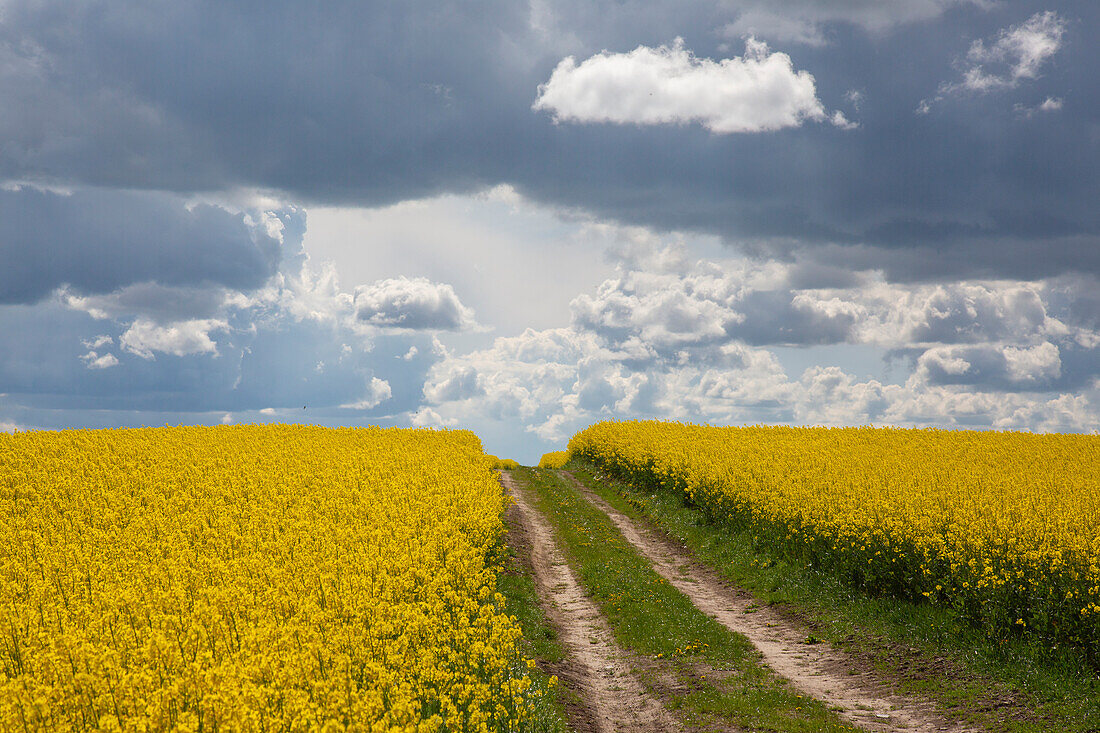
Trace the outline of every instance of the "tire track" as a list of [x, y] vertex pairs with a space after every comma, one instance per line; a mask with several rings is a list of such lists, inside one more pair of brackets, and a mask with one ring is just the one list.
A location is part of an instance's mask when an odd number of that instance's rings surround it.
[[867, 672], [851, 674], [861, 663], [824, 645], [806, 645], [807, 630], [785, 618], [765, 604], [756, 602], [748, 593], [732, 588], [713, 571], [694, 560], [687, 552], [656, 532], [640, 528], [566, 471], [560, 471], [587, 500], [606, 513], [630, 544], [652, 563], [656, 572], [688, 597], [696, 607], [732, 631], [748, 638], [761, 653], [768, 665], [802, 692], [838, 709], [838, 714], [847, 721], [869, 731], [907, 731], [917, 733], [977, 733], [978, 729], [957, 724], [942, 717], [930, 701], [895, 695], [886, 683]]
[[560, 551], [549, 523], [535, 508], [509, 472], [501, 472], [501, 481], [513, 499], [529, 543], [535, 581], [546, 612], [567, 652], [567, 658], [557, 676], [582, 697], [586, 705], [578, 720], [571, 721], [578, 731], [605, 733], [653, 733], [681, 730], [662, 704], [647, 691], [632, 673], [630, 659], [615, 643], [606, 622], [590, 599], [586, 596]]

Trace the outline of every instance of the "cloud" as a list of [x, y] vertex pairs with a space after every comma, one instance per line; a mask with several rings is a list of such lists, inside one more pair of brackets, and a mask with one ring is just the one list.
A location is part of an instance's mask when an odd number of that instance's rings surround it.
[[216, 285], [237, 288], [257, 287], [275, 272], [281, 256], [281, 239], [260, 227], [249, 225], [244, 216], [209, 204], [189, 207], [183, 198], [159, 193], [79, 189], [66, 195], [25, 186], [14, 190], [0, 190], [0, 281], [0, 303], [36, 303], [64, 284], [81, 294], [104, 294], [136, 283], [153, 282], [166, 286]]
[[[265, 415], [260, 410], [299, 410], [308, 405], [310, 419], [347, 419], [347, 409], [356, 410], [355, 420], [411, 411], [420, 403], [425, 372], [438, 357], [430, 337], [406, 329], [378, 328], [357, 318], [353, 293], [341, 288], [332, 267], [313, 266], [301, 248], [304, 217], [300, 211], [276, 208], [278, 213], [251, 213], [265, 233], [281, 236], [284, 252], [277, 271], [255, 288], [237, 289], [215, 284], [165, 285], [155, 282], [132, 283], [102, 294], [81, 294], [66, 286], [34, 305], [0, 305], [0, 381], [8, 395], [8, 411], [22, 422], [76, 424], [123, 422], [155, 411], [154, 423], [170, 420], [216, 419], [224, 413]], [[156, 227], [147, 232], [150, 240], [156, 239]]]
[[146, 318], [161, 322], [213, 317], [224, 309], [228, 301], [236, 298], [241, 291], [215, 286], [184, 287], [163, 285], [153, 282], [144, 282], [125, 286], [108, 293], [95, 295], [79, 295], [66, 286], [57, 293], [69, 307], [86, 312], [96, 319], [124, 319], [140, 313]]
[[[657, 418], [726, 424], [780, 423], [838, 425], [866, 424], [1078, 431], [1092, 429], [1100, 415], [1100, 392], [1094, 387], [1077, 394], [1057, 391], [1058, 357], [1055, 346], [1005, 347], [998, 351], [974, 347], [935, 347], [924, 352], [918, 368], [903, 385], [857, 377], [836, 366], [813, 366], [793, 380], [770, 351], [734, 342], [698, 361], [689, 350], [682, 360], [656, 359], [642, 366], [575, 329], [557, 329], [496, 340], [489, 349], [448, 357], [430, 370], [424, 392], [434, 424], [519, 425], [543, 441], [560, 442], [585, 425], [599, 419]], [[477, 389], [464, 392], [447, 388], [458, 374], [477, 384]], [[556, 352], [545, 351], [547, 340], [568, 346]]]
[[[961, 86], [967, 90], [981, 92], [1002, 88], [1013, 88], [1023, 80], [1038, 78], [1041, 66], [1060, 49], [1066, 28], [1065, 22], [1055, 11], [1045, 11], [1032, 16], [1021, 25], [1002, 30], [991, 46], [980, 40], [974, 41], [967, 54]], [[987, 66], [993, 66], [997, 71], [990, 71]]]
[[228, 329], [228, 324], [225, 320], [205, 319], [198, 319], [173, 323], [166, 325], [159, 325], [150, 320], [138, 319], [121, 336], [119, 342], [122, 349], [135, 354], [144, 359], [155, 359], [154, 351], [179, 356], [194, 354], [206, 354], [217, 355], [217, 346], [210, 336], [211, 332]]
[[[1043, 281], [969, 280], [940, 284], [889, 283], [873, 272], [838, 273], [808, 269], [803, 264], [759, 263], [745, 259], [689, 262], [678, 247], [659, 247], [641, 255], [648, 245], [618, 256], [618, 275], [604, 282], [593, 295], [579, 294], [572, 303], [573, 324], [616, 343], [633, 339], [655, 353], [667, 355], [686, 345], [701, 347], [738, 339], [754, 345], [868, 344], [890, 349], [935, 344], [1015, 343], [1026, 346], [1052, 339], [1071, 339], [1091, 344], [1100, 316], [1075, 324], [1087, 314], [1070, 314], [1067, 301], [1083, 306], [1086, 286], [1077, 295]], [[821, 282], [841, 287], [820, 287]]]
[[454, 402], [474, 398], [485, 394], [485, 389], [478, 384], [478, 371], [471, 365], [461, 365], [437, 374], [433, 381], [425, 384], [424, 391], [425, 398], [431, 403]]
[[86, 363], [88, 369], [104, 369], [119, 365], [119, 360], [112, 353], [106, 353], [101, 356], [95, 351], [90, 351], [79, 358]]
[[[1084, 428], [1098, 406], [1094, 385], [1100, 372], [1100, 312], [1089, 277], [1029, 282], [996, 280], [929, 284], [892, 284], [873, 272], [846, 272], [806, 262], [786, 263], [739, 258], [695, 258], [679, 236], [592, 224], [602, 241], [617, 243], [610, 256], [616, 272], [593, 291], [574, 297], [569, 325], [495, 339], [484, 348], [445, 348], [432, 335], [442, 329], [391, 327], [402, 311], [434, 314], [454, 290], [428, 280], [383, 282], [345, 291], [330, 268], [312, 266], [304, 254], [287, 260], [262, 288], [244, 291], [135, 284], [104, 295], [78, 296], [64, 289], [40, 305], [0, 307], [0, 333], [21, 334], [20, 347], [0, 369], [10, 402], [36, 409], [64, 405], [65, 409], [205, 411], [213, 421], [226, 412], [241, 420], [287, 414], [346, 418], [349, 410], [406, 424], [462, 425], [557, 442], [592, 420], [610, 417], [654, 417], [725, 423], [762, 422]], [[909, 376], [876, 378], [822, 361], [808, 369], [791, 367], [789, 353], [823, 346], [901, 357]], [[48, 425], [37, 412], [29, 417], [7, 411], [3, 418]], [[363, 310], [386, 315], [373, 325]], [[420, 315], [420, 324], [446, 322]]]
[[410, 424], [415, 427], [449, 427], [458, 424], [457, 418], [446, 419], [434, 410], [428, 407], [422, 407], [412, 414], [410, 420]]
[[1063, 98], [1047, 96], [1040, 104], [1032, 107], [1021, 103], [1015, 104], [1013, 109], [1025, 117], [1031, 117], [1037, 114], [1055, 112], [1062, 109], [1064, 102]]
[[941, 385], [968, 385], [991, 391], [1046, 391], [1055, 387], [1055, 380], [1062, 376], [1062, 364], [1058, 346], [1050, 341], [1032, 346], [1020, 346], [991, 344], [979, 346], [940, 346], [929, 348], [920, 355], [915, 373], [924, 383]]
[[795, 16], [787, 13], [766, 7], [748, 7], [738, 15], [737, 20], [724, 26], [722, 30], [724, 36], [731, 38], [758, 35], [774, 40], [811, 46], [824, 46], [828, 44], [821, 19]]
[[817, 366], [806, 370], [795, 393], [795, 417], [802, 424], [825, 425], [860, 425], [880, 417], [891, 401], [903, 392], [902, 388], [892, 385], [884, 385], [876, 380], [859, 381], [836, 366]]
[[[822, 121], [829, 117], [817, 96], [813, 76], [807, 71], [795, 71], [788, 54], [769, 51], [766, 44], [749, 37], [744, 56], [719, 60], [699, 59], [677, 38], [671, 46], [639, 47], [628, 53], [602, 52], [578, 64], [572, 56], [560, 61], [545, 84], [540, 85], [533, 109], [550, 112], [556, 121], [657, 125], [699, 123], [716, 134], [761, 132], [801, 126], [805, 120]], [[842, 115], [832, 121], [839, 126], [849, 125]]]
[[[1091, 307], [1072, 313], [1061, 299], [1074, 289], [1070, 283], [976, 282], [909, 286], [888, 284], [872, 273], [857, 273], [839, 289], [800, 289], [798, 267], [738, 260], [690, 260], [684, 248], [658, 246], [642, 241], [615, 254], [618, 272], [591, 293], [576, 297], [569, 327], [526, 331], [519, 336], [495, 339], [490, 347], [467, 353], [448, 353], [430, 369], [424, 387], [425, 402], [439, 419], [520, 425], [543, 441], [559, 441], [590, 421], [609, 418], [656, 418], [725, 423], [781, 422], [836, 425], [875, 423], [900, 425], [1084, 429], [1100, 415], [1100, 394], [1093, 394], [1100, 372], [1100, 339], [1092, 329], [1100, 320]], [[810, 349], [822, 343], [838, 348], [879, 349], [883, 357], [906, 356], [911, 369], [904, 381], [859, 377], [838, 366], [821, 363], [791, 375], [771, 347]]]
[[[1094, 140], [1096, 45], [1075, 40], [1100, 20], [1100, 5], [1072, 0], [1057, 6], [1061, 36], [1003, 4], [913, 0], [750, 0], [634, 3], [470, 1], [445, 8], [420, 0], [313, 7], [272, 0], [259, 24], [248, 7], [200, 0], [166, 6], [155, 20], [136, 2], [7, 0], [0, 30], [0, 188], [0, 261], [13, 265], [0, 274], [0, 383], [17, 403], [61, 411], [177, 409], [245, 418], [261, 408], [348, 416], [339, 406], [373, 401], [373, 379], [389, 384], [393, 396], [370, 409], [370, 418], [417, 414], [424, 398], [442, 422], [480, 413], [518, 416], [501, 431], [555, 436], [595, 414], [708, 415], [718, 419], [831, 419], [848, 403], [866, 418], [951, 424], [1076, 424], [1094, 407], [1100, 325], [1092, 295], [1100, 268], [1100, 179]], [[515, 262], [539, 262], [543, 272], [582, 269], [585, 257], [567, 260], [546, 243], [570, 238], [577, 222], [588, 222], [575, 251], [597, 251], [605, 240], [586, 237], [601, 226], [703, 234], [715, 263], [634, 261], [599, 290], [539, 276], [561, 292], [556, 311], [529, 304], [490, 324], [510, 337], [542, 315], [530, 337], [496, 346], [470, 327], [417, 329], [385, 298], [358, 316], [355, 285], [404, 274], [451, 285], [458, 303], [492, 320], [499, 302], [479, 295]], [[561, 226], [487, 225], [484, 232], [509, 230], [492, 249], [478, 227], [417, 251], [412, 241], [450, 230], [428, 215], [414, 235], [362, 237], [365, 266], [353, 280], [299, 259], [304, 213], [270, 198], [352, 209], [394, 203], [416, 218], [420, 199], [492, 190], [487, 198], [535, 203]], [[588, 115], [616, 114], [623, 124], [552, 124], [555, 108], [532, 113], [532, 98], [568, 55], [574, 75], [614, 62], [652, 74], [656, 112], [626, 90]], [[766, 125], [724, 105], [731, 78], [750, 69], [789, 84], [759, 108], [787, 126], [778, 134], [706, 134], [724, 124]], [[197, 350], [178, 356], [146, 346], [149, 360], [120, 345], [134, 324], [147, 324], [151, 334], [194, 321], [224, 321]], [[868, 361], [888, 350], [900, 366], [874, 380], [860, 367], [805, 377], [807, 362], [852, 348]], [[961, 85], [951, 95], [981, 98], [965, 81], [990, 88], [983, 103], [940, 105], [935, 115], [913, 116], [912, 107], [945, 80]], [[754, 32], [772, 49], [743, 52], [731, 36]], [[426, 308], [436, 325], [461, 322], [460, 308]], [[671, 72], [722, 83], [689, 94]], [[483, 269], [480, 279], [447, 271], [461, 257]], [[985, 100], [1018, 89], [999, 118]], [[736, 265], [713, 252], [722, 244], [750, 258]], [[812, 71], [812, 93], [791, 97], [799, 79]], [[433, 347], [432, 335], [446, 331], [448, 354]], [[37, 416], [5, 415], [23, 424], [48, 424]], [[87, 368], [108, 355], [119, 362], [110, 368]], [[582, 291], [572, 322], [565, 303]], [[513, 300], [551, 299], [538, 289]], [[859, 134], [837, 133], [858, 120]]]
[[[520, 336], [496, 338], [490, 348], [449, 356], [432, 367], [424, 384], [426, 402], [434, 413], [449, 419], [460, 417], [467, 410], [466, 418], [483, 415], [499, 421], [505, 420], [538, 429], [560, 412], [577, 413], [565, 400], [572, 394], [581, 367], [601, 351], [592, 336], [567, 329], [550, 329], [538, 331], [529, 329]], [[439, 410], [444, 404], [448, 409], [444, 412]]]
[[[934, 102], [942, 100], [946, 95], [966, 93], [983, 93], [1016, 88], [1022, 81], [1038, 79], [1042, 67], [1062, 48], [1063, 37], [1066, 31], [1066, 21], [1054, 11], [1037, 12], [1021, 24], [1001, 30], [991, 43], [980, 39], [973, 41], [964, 60], [960, 62], [962, 77], [960, 81], [942, 83], [935, 98], [923, 100], [918, 107], [918, 113], [927, 113]], [[1044, 111], [1061, 108], [1061, 102], [1049, 97], [1038, 107]]]
[[938, 344], [1012, 344], [1029, 347], [1047, 341], [1071, 341], [1089, 349], [1100, 341], [1100, 310], [1088, 304], [1089, 287], [1043, 281], [969, 280], [939, 284], [888, 283], [875, 272], [849, 272], [840, 277], [832, 271], [808, 270], [803, 264], [760, 263], [745, 259], [689, 261], [681, 247], [643, 244], [616, 254], [618, 275], [602, 283], [593, 295], [581, 294], [572, 301], [572, 324], [613, 344], [632, 344], [636, 354], [669, 356], [686, 347], [709, 349], [736, 339], [758, 346], [842, 344], [863, 344], [892, 349], [918, 348]]
[[462, 304], [451, 285], [433, 282], [425, 278], [398, 277], [379, 281], [369, 286], [361, 286], [356, 289], [354, 299], [357, 316], [360, 320], [373, 326], [417, 330], [461, 331], [475, 328], [477, 324], [472, 310]]
[[682, 0], [652, 0], [642, 5], [591, 2], [587, 0], [537, 0], [524, 4], [528, 9], [529, 23], [537, 38], [556, 47], [572, 48], [585, 45], [609, 47], [668, 32], [671, 27], [686, 36], [716, 36], [740, 39], [751, 34], [773, 41], [805, 44], [814, 47], [841, 44], [847, 35], [870, 35], [875, 41], [899, 29], [912, 30], [913, 25], [930, 24], [953, 7], [971, 5], [987, 8], [993, 4], [987, 0], [831, 0], [707, 0], [685, 4]]
[[[1020, 213], [1014, 217], [1001, 210], [1005, 226], [1013, 217], [1018, 230], [996, 234], [996, 227], [985, 231], [978, 225], [964, 227], [923, 225], [912, 221], [883, 225], [873, 236], [881, 245], [867, 243], [848, 245], [801, 242], [783, 248], [765, 244], [748, 246], [747, 250], [757, 257], [774, 257], [784, 262], [794, 262], [815, 270], [822, 267], [841, 268], [850, 271], [878, 271], [886, 281], [901, 284], [932, 283], [950, 283], [962, 280], [1005, 280], [1028, 281], [1100, 274], [1100, 233], [1057, 231], [1064, 223], [1049, 221], [1049, 214], [1033, 210], [1034, 203], [1018, 202]], [[1041, 231], [1047, 224], [1053, 229]]]
[[[965, 58], [970, 39], [983, 38], [986, 50], [997, 46], [998, 28], [1027, 20], [1003, 4], [913, 0], [883, 2], [795, 0], [625, 4], [570, 0], [534, 3], [476, 0], [446, 7], [420, 0], [308, 8], [283, 0], [268, 2], [261, 25], [247, 7], [202, 0], [174, 4], [152, 23], [137, 0], [117, 0], [103, 13], [101, 0], [78, 4], [49, 0], [9, 0], [0, 32], [0, 97], [9, 102], [0, 120], [0, 180], [74, 189], [199, 192], [206, 198], [253, 190], [324, 206], [374, 206], [508, 184], [527, 199], [617, 222], [718, 235], [727, 242], [781, 258], [796, 245], [802, 249], [855, 248], [845, 256], [875, 258], [891, 278], [1018, 277], [1037, 266], [1046, 275], [1085, 270], [1099, 273], [1097, 152], [1086, 145], [1097, 109], [1089, 73], [1097, 66], [1096, 44], [1074, 42], [1076, 29], [1096, 26], [1099, 12], [1094, 3], [1069, 0], [1056, 9], [1067, 25], [1060, 50], [1038, 68], [1053, 86], [1017, 101], [1036, 108], [1049, 96], [1066, 99], [1055, 126], [991, 124], [983, 105], [950, 105], [931, 118], [911, 115], [915, 102], [952, 77], [951, 57]], [[719, 29], [755, 13], [759, 37], [792, 54], [792, 69], [813, 72], [815, 95], [830, 116], [836, 103], [860, 133], [839, 135], [833, 125], [802, 123], [796, 134], [700, 134], [700, 123], [656, 125], [551, 124], [551, 113], [532, 114], [533, 97], [563, 58], [598, 59], [602, 50], [650, 49], [680, 35], [699, 62], [743, 55], [739, 43], [729, 51]], [[795, 49], [768, 28], [766, 12], [829, 43]], [[81, 279], [63, 269], [45, 282], [5, 296], [8, 302], [45, 297], [59, 279]], [[865, 94], [859, 112], [838, 101], [849, 88]], [[986, 73], [1012, 76], [1011, 62], [981, 62]], [[415, 274], [462, 285], [420, 269], [414, 273], [397, 270], [362, 278]], [[110, 293], [116, 285], [110, 273], [89, 284]], [[172, 280], [139, 272], [136, 282]], [[118, 271], [130, 279], [128, 259]]]
[[740, 260], [689, 262], [678, 246], [650, 249], [647, 244], [619, 255], [618, 276], [603, 283], [594, 295], [580, 294], [572, 303], [573, 325], [593, 332], [609, 341], [638, 343], [640, 349], [667, 357], [686, 347], [711, 347], [737, 338], [752, 344], [796, 344], [845, 342], [855, 319], [849, 308], [830, 308], [802, 302], [791, 289], [789, 268]]
[[81, 342], [86, 348], [93, 349], [98, 349], [104, 346], [113, 345], [114, 341], [110, 335], [105, 334], [101, 334], [90, 339], [86, 339]]
[[961, 281], [953, 283], [930, 285], [889, 284], [872, 277], [856, 288], [804, 290], [792, 295], [792, 304], [805, 312], [817, 314], [821, 318], [847, 318], [850, 325], [846, 340], [894, 348], [933, 343], [955, 344], [1017, 340], [1024, 343], [1070, 335], [1071, 329], [1051, 313], [1047, 305], [1048, 286], [1035, 282], [997, 281]]
[[527, 331], [517, 336], [496, 339], [489, 348], [447, 356], [431, 368], [424, 387], [425, 402], [442, 417], [520, 422], [540, 440], [559, 441], [585, 422], [604, 417], [627, 415], [689, 419], [731, 420], [750, 415], [772, 420], [791, 416], [792, 386], [773, 354], [746, 344], [729, 334], [729, 328], [745, 317], [738, 309], [746, 292], [772, 285], [777, 272], [739, 262], [727, 271], [714, 262], [690, 262], [680, 248], [655, 248], [642, 244], [619, 253], [618, 275], [602, 283], [594, 296], [580, 295], [574, 301], [571, 327]]
[[1032, 383], [1048, 381], [1061, 376], [1061, 364], [1059, 348], [1054, 344], [1047, 342], [1033, 347], [1020, 347], [1008, 346], [1003, 349], [1002, 354], [1005, 360], [1006, 372], [1009, 379], [1015, 382]]
[[373, 376], [367, 386], [366, 394], [363, 398], [355, 402], [341, 405], [342, 408], [358, 410], [368, 410], [376, 407], [383, 402], [392, 398], [393, 394], [390, 384], [386, 381]]
[[856, 25], [874, 34], [881, 34], [894, 27], [934, 19], [951, 6], [968, 4], [985, 5], [985, 0], [889, 0], [871, 3], [838, 1], [823, 3], [810, 0], [737, 0], [728, 4], [739, 11], [736, 20], [723, 26], [723, 34], [731, 38], [754, 34], [774, 40], [824, 47], [830, 43], [828, 32], [830, 25], [841, 23]]
[[794, 389], [773, 354], [735, 342], [713, 350], [688, 348], [675, 355], [661, 356], [651, 349], [636, 350], [631, 342], [609, 343], [587, 331], [572, 329], [529, 330], [517, 337], [497, 338], [489, 348], [465, 354], [452, 355], [432, 367], [424, 388], [426, 402], [435, 415], [468, 423], [486, 420], [523, 425], [528, 432], [545, 441], [561, 441], [592, 420], [614, 417], [649, 417], [722, 422], [791, 420]]
[[1093, 388], [1081, 394], [1061, 394], [1047, 395], [1023, 392], [1017, 393], [986, 392], [966, 388], [924, 385], [914, 378], [891, 401], [879, 418], [883, 423], [917, 427], [989, 428], [1007, 430], [1027, 430], [1045, 432], [1088, 432], [1094, 430], [1100, 410], [1100, 390]]

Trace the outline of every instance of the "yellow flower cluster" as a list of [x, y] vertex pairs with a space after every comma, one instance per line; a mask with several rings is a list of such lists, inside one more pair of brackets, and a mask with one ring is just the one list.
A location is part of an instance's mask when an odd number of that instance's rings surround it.
[[470, 432], [270, 425], [0, 434], [0, 730], [241, 730], [478, 731], [521, 730], [532, 703], [526, 664], [515, 647], [520, 631], [495, 590], [495, 551], [501, 536], [504, 497], [478, 438]]
[[999, 637], [1019, 632], [1075, 643], [1100, 660], [1100, 435], [857, 428], [715, 427], [663, 422], [602, 422], [576, 434], [570, 442], [570, 452], [641, 486], [674, 490], [718, 520], [750, 532], [757, 541], [814, 566], [828, 568], [867, 590], [952, 606]]
[[568, 451], [556, 451], [544, 454], [541, 458], [538, 466], [539, 468], [558, 469], [562, 468], [569, 461], [569, 455]]

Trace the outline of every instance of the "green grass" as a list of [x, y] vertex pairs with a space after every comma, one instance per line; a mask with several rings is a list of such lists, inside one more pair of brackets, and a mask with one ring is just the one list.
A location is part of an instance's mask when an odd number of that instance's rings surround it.
[[510, 545], [504, 545], [502, 557], [498, 559], [502, 566], [497, 579], [497, 590], [505, 597], [505, 610], [517, 619], [523, 634], [519, 648], [525, 657], [536, 661], [537, 667], [528, 671], [534, 690], [540, 693], [528, 729], [534, 733], [570, 733], [562, 697], [569, 694], [559, 686], [550, 682], [551, 675], [546, 667], [562, 660], [564, 655], [555, 633], [542, 612], [535, 583], [517, 555], [517, 549]]
[[[758, 654], [746, 638], [733, 633], [694, 607], [689, 599], [660, 577], [646, 560], [637, 554], [605, 514], [586, 501], [567, 480], [550, 470], [519, 469], [511, 475], [533, 494], [536, 506], [549, 520], [572, 568], [609, 623], [618, 644], [645, 659], [652, 669], [641, 677], [673, 710], [678, 710], [689, 725], [704, 726], [719, 720], [751, 730], [784, 732], [853, 731], [820, 701], [801, 697], [761, 663]], [[673, 690], [663, 688], [655, 671], [669, 673], [678, 681]]]
[[1018, 733], [1046, 731], [1081, 732], [1100, 730], [1100, 680], [1079, 654], [1063, 649], [1037, 648], [1017, 639], [995, 643], [947, 610], [890, 598], [871, 597], [848, 586], [830, 574], [787, 561], [755, 545], [750, 534], [710, 524], [701, 510], [686, 505], [681, 497], [668, 492], [640, 490], [623, 482], [594, 478], [596, 469], [573, 461], [566, 469], [625, 515], [637, 519], [643, 516], [689, 548], [695, 557], [767, 603], [784, 604], [787, 611], [811, 625], [815, 635], [875, 665], [881, 673], [895, 680], [901, 690], [926, 694], [963, 719], [991, 730]]

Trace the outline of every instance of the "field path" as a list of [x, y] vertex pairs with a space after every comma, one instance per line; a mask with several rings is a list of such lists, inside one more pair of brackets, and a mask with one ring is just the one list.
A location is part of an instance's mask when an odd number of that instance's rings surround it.
[[861, 669], [862, 662], [824, 644], [807, 644], [808, 630], [782, 616], [765, 603], [757, 602], [745, 591], [733, 588], [713, 571], [695, 560], [683, 549], [656, 531], [640, 527], [586, 487], [569, 472], [561, 471], [584, 497], [608, 516], [631, 545], [652, 563], [655, 571], [691, 600], [696, 607], [732, 631], [747, 637], [762, 654], [766, 663], [779, 675], [789, 680], [803, 694], [816, 698], [837, 709], [839, 715], [851, 723], [869, 731], [891, 731], [975, 733], [978, 729], [963, 726], [943, 718], [931, 702], [897, 695], [870, 670]]
[[567, 652], [567, 658], [561, 669], [555, 671], [567, 687], [581, 696], [585, 704], [583, 711], [571, 710], [571, 723], [579, 733], [640, 733], [681, 730], [660, 702], [649, 694], [632, 672], [630, 659], [614, 642], [608, 626], [591, 600], [586, 596], [570, 568], [563, 558], [548, 522], [533, 506], [530, 499], [508, 472], [503, 471], [500, 479], [513, 499], [531, 556], [535, 582], [547, 614]]

